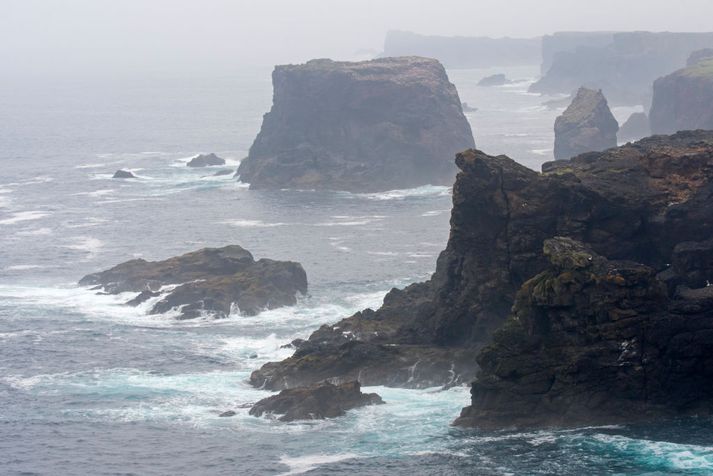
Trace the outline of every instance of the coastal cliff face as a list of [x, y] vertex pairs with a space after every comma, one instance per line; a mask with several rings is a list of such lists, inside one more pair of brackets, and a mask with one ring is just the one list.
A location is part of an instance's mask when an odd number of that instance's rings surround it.
[[557, 118], [554, 127], [555, 133], [554, 156], [556, 160], [567, 159], [586, 152], [605, 150], [617, 146], [617, 134], [619, 127], [617, 122], [609, 108], [606, 99], [600, 90], [596, 91], [584, 88], [580, 88], [569, 106], [562, 115]]
[[432, 184], [451, 184], [456, 171], [449, 157], [474, 145], [471, 129], [462, 111], [460, 99], [454, 85], [450, 83], [442, 65], [436, 60], [417, 57], [400, 57], [353, 63], [327, 60], [314, 60], [302, 65], [277, 66], [273, 74], [274, 97], [272, 110], [265, 115], [261, 130], [251, 148], [248, 157], [241, 162], [238, 172], [241, 181], [250, 183], [252, 189], [274, 188], [323, 189], [355, 191], [378, 191]]
[[650, 116], [650, 120], [652, 132], [658, 134], [665, 134], [683, 130], [704, 129], [709, 130], [713, 129], [713, 58], [703, 55], [700, 60], [692, 65], [656, 80], [654, 84], [654, 94]]
[[[668, 137], [655, 137], [600, 153], [585, 154], [569, 161], [551, 162], [541, 175], [504, 156], [492, 157], [474, 149], [458, 154], [456, 162], [460, 170], [454, 187], [450, 237], [446, 248], [439, 256], [435, 273], [429, 281], [389, 292], [379, 310], [364, 310], [331, 326], [322, 326], [305, 342], [298, 343], [295, 355], [281, 362], [268, 363], [251, 375], [251, 384], [275, 390], [311, 384], [326, 379], [337, 381], [359, 380], [362, 384], [419, 387], [468, 383], [478, 370], [476, 355], [508, 317], [517, 291], [525, 282], [548, 268], [548, 258], [541, 252], [544, 240], [562, 235], [588, 243], [596, 253], [616, 259], [635, 260], [662, 272], [671, 263], [674, 247], [681, 241], [704, 241], [713, 233], [713, 210], [707, 204], [713, 189], [713, 132], [686, 132]], [[672, 288], [689, 278], [677, 273], [662, 280]]]

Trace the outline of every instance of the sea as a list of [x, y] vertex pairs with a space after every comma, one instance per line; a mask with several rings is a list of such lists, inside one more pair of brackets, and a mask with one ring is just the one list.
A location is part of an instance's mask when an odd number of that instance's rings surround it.
[[[159, 75], [149, 78], [0, 78], [0, 475], [452, 475], [713, 474], [713, 421], [700, 419], [634, 426], [610, 426], [521, 432], [462, 430], [450, 425], [469, 400], [469, 387], [414, 389], [366, 387], [382, 396], [386, 405], [361, 408], [333, 420], [287, 423], [247, 415], [250, 404], [272, 393], [251, 387], [246, 381], [253, 369], [292, 354], [282, 345], [364, 308], [378, 308], [389, 289], [428, 279], [448, 238], [452, 189], [438, 185], [365, 194], [298, 190], [252, 191], [229, 175], [215, 176], [216, 171], [235, 168], [246, 154], [272, 101], [271, 68], [255, 68], [228, 74]], [[82, 276], [136, 257], [158, 260], [201, 248], [240, 244], [258, 257], [301, 261], [308, 274], [310, 290], [296, 306], [267, 311], [256, 316], [180, 321], [121, 304], [131, 295], [104, 296], [75, 284]], [[478, 111], [467, 113], [479, 148], [491, 154], [505, 154], [533, 169], [552, 159], [554, 118], [563, 111], [542, 105], [548, 98], [526, 92], [540, 69], [537, 65], [512, 68], [448, 71], [463, 100]], [[212, 151], [227, 159], [227, 166], [193, 169], [185, 166], [191, 156]], [[504, 71], [515, 82], [499, 87], [477, 87], [482, 76]], [[136, 180], [111, 179], [118, 168], [133, 171]], [[621, 123], [638, 108], [614, 108]], [[226, 409], [238, 412], [233, 418], [218, 417]]]

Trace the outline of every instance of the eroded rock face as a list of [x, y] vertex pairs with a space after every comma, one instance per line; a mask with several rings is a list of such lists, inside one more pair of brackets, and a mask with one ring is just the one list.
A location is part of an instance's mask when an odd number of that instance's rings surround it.
[[544, 255], [551, 261], [548, 269], [527, 281], [518, 292], [511, 316], [477, 358], [482, 370], [472, 388], [472, 405], [464, 409], [456, 424], [483, 428], [561, 426], [625, 422], [685, 414], [709, 414], [713, 406], [713, 292], [706, 286], [695, 296], [679, 293], [670, 299], [665, 286], [657, 277], [654, 269], [636, 262], [608, 260], [581, 243], [564, 237], [545, 240]]
[[607, 102], [601, 91], [596, 91], [584, 88], [580, 88], [569, 107], [555, 121], [555, 135], [554, 156], [556, 160], [563, 160], [586, 152], [606, 150], [617, 145], [617, 132], [619, 128], [616, 120], [609, 109]]
[[241, 162], [238, 172], [241, 181], [248, 182], [253, 189], [325, 189], [355, 191], [379, 191], [430, 184], [451, 184], [456, 171], [450, 159], [455, 153], [473, 146], [472, 132], [462, 110], [457, 91], [449, 81], [444, 68], [436, 60], [416, 57], [399, 57], [352, 63], [327, 60], [314, 60], [302, 65], [277, 66], [273, 73], [274, 96], [272, 109], [264, 118], [261, 130], [252, 146], [248, 157]]
[[278, 419], [282, 421], [308, 420], [332, 418], [344, 415], [348, 410], [364, 406], [385, 403], [377, 393], [364, 394], [361, 391], [359, 382], [352, 381], [337, 385], [327, 382], [323, 382], [307, 387], [292, 388], [283, 390], [278, 394], [259, 401], [250, 409], [249, 414], [254, 416], [273, 415], [281, 415]]
[[656, 80], [654, 84], [654, 94], [650, 116], [651, 128], [653, 133], [660, 134], [667, 134], [682, 130], [704, 129], [709, 130], [713, 129], [713, 58], [704, 58], [692, 65]]
[[305, 271], [299, 263], [266, 259], [255, 260], [248, 251], [239, 246], [234, 245], [221, 248], [208, 248], [162, 261], [152, 262], [141, 259], [130, 260], [105, 271], [85, 276], [78, 284], [112, 294], [135, 292], [140, 293], [126, 304], [138, 305], [151, 299], [161, 296], [151, 309], [150, 314], [164, 313], [179, 308], [179, 318], [185, 319], [198, 317], [206, 313], [225, 318], [236, 307], [243, 315], [254, 315], [265, 309], [269, 309], [296, 304], [296, 293], [307, 293], [307, 280]]
[[225, 164], [225, 160], [213, 153], [207, 154], [201, 154], [194, 157], [186, 164], [189, 167], [201, 167], [223, 165]]
[[648, 116], [642, 112], [635, 112], [637, 113], [632, 113], [625, 123], [621, 126], [618, 132], [617, 137], [620, 142], [626, 142], [638, 140], [650, 135], [650, 129]]
[[[308, 340], [298, 343], [295, 355], [281, 362], [268, 363], [251, 375], [251, 384], [275, 390], [333, 379], [337, 381], [358, 380], [364, 384], [415, 387], [468, 383], [477, 373], [476, 355], [510, 314], [515, 294], [524, 282], [548, 268], [548, 260], [541, 250], [544, 241], [555, 236], [567, 236], [587, 243], [596, 253], [618, 260], [635, 260], [660, 272], [671, 274], [670, 263], [703, 263], [704, 258], [673, 260], [674, 248], [682, 242], [703, 242], [713, 236], [713, 207], [709, 207], [713, 184], [713, 132], [697, 131], [654, 137], [603, 152], [585, 154], [570, 160], [547, 163], [541, 175], [504, 156], [492, 157], [474, 149], [457, 155], [456, 163], [461, 170], [454, 186], [450, 237], [446, 248], [439, 256], [435, 273], [429, 281], [389, 292], [380, 310], [364, 310], [331, 326], [321, 326]], [[665, 280], [674, 291], [681, 286], [695, 287], [703, 274], [688, 264], [688, 272], [678, 271]]]

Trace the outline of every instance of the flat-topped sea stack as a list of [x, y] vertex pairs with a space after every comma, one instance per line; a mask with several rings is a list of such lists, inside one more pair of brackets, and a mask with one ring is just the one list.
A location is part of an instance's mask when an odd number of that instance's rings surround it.
[[225, 317], [234, 312], [244, 315], [255, 315], [262, 311], [295, 304], [297, 293], [307, 294], [307, 280], [305, 271], [299, 263], [266, 259], [255, 260], [250, 252], [239, 246], [234, 245], [221, 248], [207, 248], [162, 261], [152, 262], [141, 259], [130, 260], [105, 271], [88, 275], [81, 279], [79, 284], [110, 294], [130, 292], [139, 293], [126, 304], [137, 305], [155, 299], [149, 313], [158, 314], [175, 311], [179, 319], [188, 319], [208, 315], [216, 317]]
[[[491, 393], [503, 397], [494, 412], [504, 411], [510, 396], [500, 388], [523, 392], [522, 400], [532, 404], [532, 394], [546, 395], [550, 380], [537, 381], [539, 368], [537, 350], [542, 340], [506, 343], [530, 358], [524, 363], [507, 354], [480, 353], [516, 309], [536, 309], [522, 339], [547, 329], [547, 312], [561, 312], [561, 316], [588, 316], [586, 323], [568, 322], [567, 335], [552, 334], [574, 350], [573, 342], [590, 345], [589, 341], [575, 341], [609, 332], [620, 353], [630, 347], [639, 353], [643, 338], [677, 341], [659, 354], [647, 350], [647, 372], [657, 368], [667, 375], [687, 393], [700, 384], [713, 348], [706, 339], [713, 325], [707, 282], [713, 282], [713, 207], [709, 206], [713, 185], [713, 132], [691, 131], [669, 136], [656, 136], [602, 152], [591, 152], [566, 161], [549, 162], [540, 174], [504, 156], [491, 156], [474, 149], [458, 154], [456, 161], [460, 171], [454, 186], [450, 237], [430, 280], [389, 292], [378, 310], [366, 309], [335, 324], [322, 326], [305, 341], [297, 342], [293, 357], [267, 364], [250, 375], [253, 386], [276, 390], [313, 384], [328, 379], [333, 382], [357, 380], [363, 384], [408, 387], [447, 386], [472, 382], [482, 364], [485, 378], [494, 371], [487, 362], [504, 362], [496, 377], [509, 379]], [[555, 236], [582, 242], [590, 256], [604, 267], [567, 269], [567, 253], [544, 251], [544, 243]], [[539, 421], [518, 421], [516, 404], [504, 417], [489, 416], [490, 423], [475, 419], [480, 407], [465, 413], [461, 425], [506, 426], [511, 423], [535, 425], [558, 421], [551, 414]], [[671, 385], [662, 387], [655, 399], [636, 408], [660, 405], [668, 393], [672, 404], [659, 414], [653, 410], [645, 415], [675, 413], [684, 400]], [[579, 367], [582, 378], [595, 378], [585, 369], [605, 369], [610, 363], [596, 347], [590, 348], [593, 362], [571, 358]], [[590, 400], [603, 402], [593, 420], [616, 412], [607, 410], [608, 400], [592, 392]], [[602, 382], [588, 381], [573, 392], [602, 389]], [[640, 337], [635, 340], [623, 330], [630, 321]], [[567, 379], [555, 381], [558, 388], [578, 384]], [[682, 314], [658, 321], [659, 312], [674, 313]], [[553, 310], [537, 296], [552, 297]], [[672, 368], [665, 360], [679, 352]], [[582, 288], [570, 287], [569, 272], [574, 286], [582, 278]], [[626, 371], [616, 384], [625, 387]], [[691, 403], [707, 389], [692, 393]], [[483, 355], [499, 355], [497, 359], [484, 361]], [[623, 362], [636, 362], [624, 352]], [[634, 391], [651, 388], [637, 384]], [[590, 417], [583, 412], [579, 422]], [[583, 256], [575, 252], [575, 263]], [[574, 295], [574, 303], [564, 299]], [[549, 272], [546, 279], [537, 276]]]
[[247, 158], [242, 161], [237, 172], [241, 181], [249, 183], [252, 189], [317, 189], [365, 192], [414, 187], [426, 184], [452, 184], [456, 171], [452, 161], [453, 154], [474, 146], [471, 128], [463, 113], [460, 100], [454, 85], [450, 83], [442, 65], [436, 60], [418, 57], [399, 57], [360, 62], [338, 62], [325, 59], [313, 60], [301, 65], [277, 66], [273, 73], [273, 108], [265, 115], [261, 129], [250, 150]]
[[669, 75], [656, 80], [654, 84], [654, 94], [650, 116], [650, 121], [652, 132], [658, 134], [667, 134], [682, 130], [704, 129], [713, 130], [713, 55], [704, 51], [698, 53], [695, 58], [688, 59], [690, 65]]
[[617, 145], [617, 134], [619, 127], [608, 106], [607, 101], [602, 92], [584, 88], [580, 88], [568, 108], [555, 120], [555, 135], [554, 156], [556, 160], [568, 159], [572, 157], [586, 152], [606, 150]]

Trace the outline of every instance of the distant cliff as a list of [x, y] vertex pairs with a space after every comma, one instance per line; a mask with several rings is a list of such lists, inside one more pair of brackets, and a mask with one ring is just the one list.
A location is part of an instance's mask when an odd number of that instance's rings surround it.
[[691, 62], [692, 65], [657, 80], [654, 84], [654, 94], [650, 116], [650, 124], [653, 133], [662, 134], [671, 133], [682, 130], [705, 129], [709, 130], [713, 129], [713, 57], [704, 56], [697, 62]]
[[[609, 101], [615, 104], [648, 104], [651, 96], [651, 86], [656, 78], [682, 67], [686, 64], [686, 60], [693, 51], [713, 46], [713, 33], [670, 33], [628, 32], [612, 34], [611, 41], [604, 44], [608, 35], [604, 34], [591, 38], [587, 37], [573, 49], [564, 49], [554, 53], [543, 53], [543, 64], [551, 60], [551, 65], [540, 80], [531, 86], [531, 92], [550, 93], [569, 93], [581, 86], [596, 89], [602, 89]], [[554, 40], [545, 39], [543, 45]]]
[[241, 162], [238, 171], [241, 181], [250, 183], [251, 188], [272, 188], [323, 189], [357, 191], [378, 191], [432, 184], [451, 184], [456, 172], [451, 158], [455, 153], [474, 146], [472, 131], [463, 113], [460, 99], [454, 85], [449, 82], [445, 69], [434, 59], [415, 57], [399, 57], [352, 63], [327, 60], [313, 60], [301, 65], [277, 66], [273, 73], [274, 96], [272, 109], [264, 117], [262, 127], [249, 152], [249, 156]]
[[555, 133], [554, 156], [556, 160], [568, 159], [574, 156], [587, 152], [603, 150], [617, 146], [617, 133], [619, 126], [608, 106], [607, 101], [601, 91], [596, 91], [584, 88], [580, 88], [568, 108], [555, 121]]
[[478, 68], [494, 66], [529, 65], [537, 64], [540, 60], [541, 48], [539, 38], [529, 38], [525, 39], [515, 38], [461, 37], [429, 36], [403, 31], [389, 31], [386, 36], [383, 56], [423, 56], [437, 59], [448, 68]]

